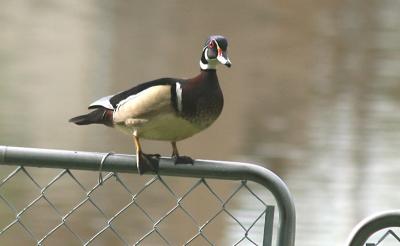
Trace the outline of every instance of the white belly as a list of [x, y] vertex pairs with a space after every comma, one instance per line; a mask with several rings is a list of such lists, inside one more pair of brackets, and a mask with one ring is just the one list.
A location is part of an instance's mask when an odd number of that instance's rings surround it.
[[139, 138], [149, 139], [153, 140], [174, 141], [178, 141], [190, 137], [204, 129], [190, 123], [190, 122], [184, 119], [178, 117], [173, 113], [166, 113], [154, 117], [143, 123], [138, 125], [127, 126], [123, 124], [117, 124], [116, 127], [125, 132], [131, 134], [136, 130]]

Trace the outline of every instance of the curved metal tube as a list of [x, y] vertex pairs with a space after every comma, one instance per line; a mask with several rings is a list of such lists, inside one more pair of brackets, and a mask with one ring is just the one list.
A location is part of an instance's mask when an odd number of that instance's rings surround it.
[[[270, 191], [274, 196], [278, 205], [279, 215], [279, 228], [277, 238], [277, 245], [282, 246], [293, 246], [295, 241], [295, 227], [296, 219], [294, 202], [290, 193], [286, 185], [277, 175], [263, 167], [252, 164], [236, 162], [205, 160], [195, 160], [194, 165], [175, 165], [172, 159], [163, 157], [160, 161], [159, 170], [160, 175], [170, 176], [193, 177], [199, 177], [230, 180], [250, 180], [262, 185]], [[115, 154], [109, 155], [103, 162], [104, 153], [74, 151], [18, 147], [0, 146], [0, 165], [20, 165], [40, 167], [70, 169], [91, 170], [98, 171], [101, 162], [103, 171], [137, 173], [136, 162], [136, 158], [132, 155]]]
[[351, 233], [346, 244], [346, 245], [351, 246], [355, 246], [364, 245], [370, 236], [374, 233], [382, 229], [392, 227], [400, 227], [400, 210], [393, 210], [391, 211], [387, 211], [370, 216], [358, 223]]

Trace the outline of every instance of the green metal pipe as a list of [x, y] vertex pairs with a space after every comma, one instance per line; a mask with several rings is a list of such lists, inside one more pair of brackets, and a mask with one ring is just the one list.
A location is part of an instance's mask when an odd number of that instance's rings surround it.
[[387, 211], [375, 214], [361, 221], [353, 230], [350, 235], [346, 244], [348, 246], [354, 246], [365, 245], [365, 244], [369, 237], [379, 230], [392, 227], [400, 227], [400, 210], [390, 210], [392, 211]]
[[[159, 175], [169, 176], [192, 177], [199, 177], [229, 180], [250, 180], [260, 184], [267, 188], [274, 196], [276, 200], [279, 212], [279, 225], [277, 238], [279, 246], [293, 246], [295, 241], [295, 225], [296, 221], [295, 208], [292, 197], [286, 185], [277, 175], [263, 167], [257, 165], [245, 163], [208, 160], [195, 160], [194, 165], [175, 165], [172, 159], [163, 157], [160, 161], [159, 170]], [[0, 146], [0, 165], [20, 165], [36, 167], [88, 170], [99, 170], [101, 161], [107, 153], [88, 152], [46, 149]], [[137, 173], [136, 163], [136, 159], [134, 155], [112, 154], [103, 161], [102, 171]]]

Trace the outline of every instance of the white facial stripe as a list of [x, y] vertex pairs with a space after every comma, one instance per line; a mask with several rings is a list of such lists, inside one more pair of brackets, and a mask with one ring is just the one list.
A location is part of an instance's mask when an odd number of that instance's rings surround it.
[[217, 59], [210, 59], [207, 54], [208, 49], [206, 46], [203, 51], [204, 53], [205, 59], [209, 62], [206, 64], [202, 63], [201, 59], [200, 62], [200, 68], [204, 70], [209, 69], [216, 69], [217, 64], [217, 62], [218, 64]]
[[176, 91], [177, 107], [179, 112], [182, 112], [182, 90], [181, 86], [179, 82], [176, 82]]
[[202, 63], [201, 59], [200, 62], [200, 68], [204, 70], [209, 69], [216, 69], [218, 62], [225, 65], [225, 64], [230, 63], [229, 59], [225, 58], [223, 55], [223, 53], [217, 41], [213, 39], [214, 40], [210, 40], [215, 43], [217, 48], [218, 53], [216, 58], [212, 59], [209, 58], [207, 53], [208, 49], [208, 46], [205, 46], [203, 49], [204, 54], [205, 58], [208, 62], [207, 64]]
[[217, 50], [218, 52], [217, 56], [217, 60], [221, 63], [225, 65], [226, 64], [231, 61], [228, 60], [230, 59], [228, 59], [223, 56], [223, 52], [221, 48], [220, 48], [218, 43], [216, 40], [215, 42], [217, 46]]
[[222, 49], [220, 48], [218, 42], [216, 40], [212, 40], [216, 43], [217, 49], [218, 50]]
[[220, 63], [224, 64], [228, 63], [228, 59], [227, 59], [221, 55], [218, 55], [217, 58]]
[[208, 53], [208, 48], [206, 48], [208, 47], [204, 48], [204, 55], [206, 60], [209, 61], [210, 60], [207, 53]]

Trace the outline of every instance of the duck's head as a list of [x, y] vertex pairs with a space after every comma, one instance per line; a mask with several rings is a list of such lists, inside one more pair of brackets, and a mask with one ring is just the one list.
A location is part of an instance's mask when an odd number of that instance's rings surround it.
[[200, 61], [200, 67], [202, 70], [211, 69], [216, 69], [217, 64], [220, 63], [228, 67], [231, 67], [231, 63], [227, 55], [227, 51], [228, 43], [226, 38], [220, 35], [213, 35], [209, 37], [205, 43]]

